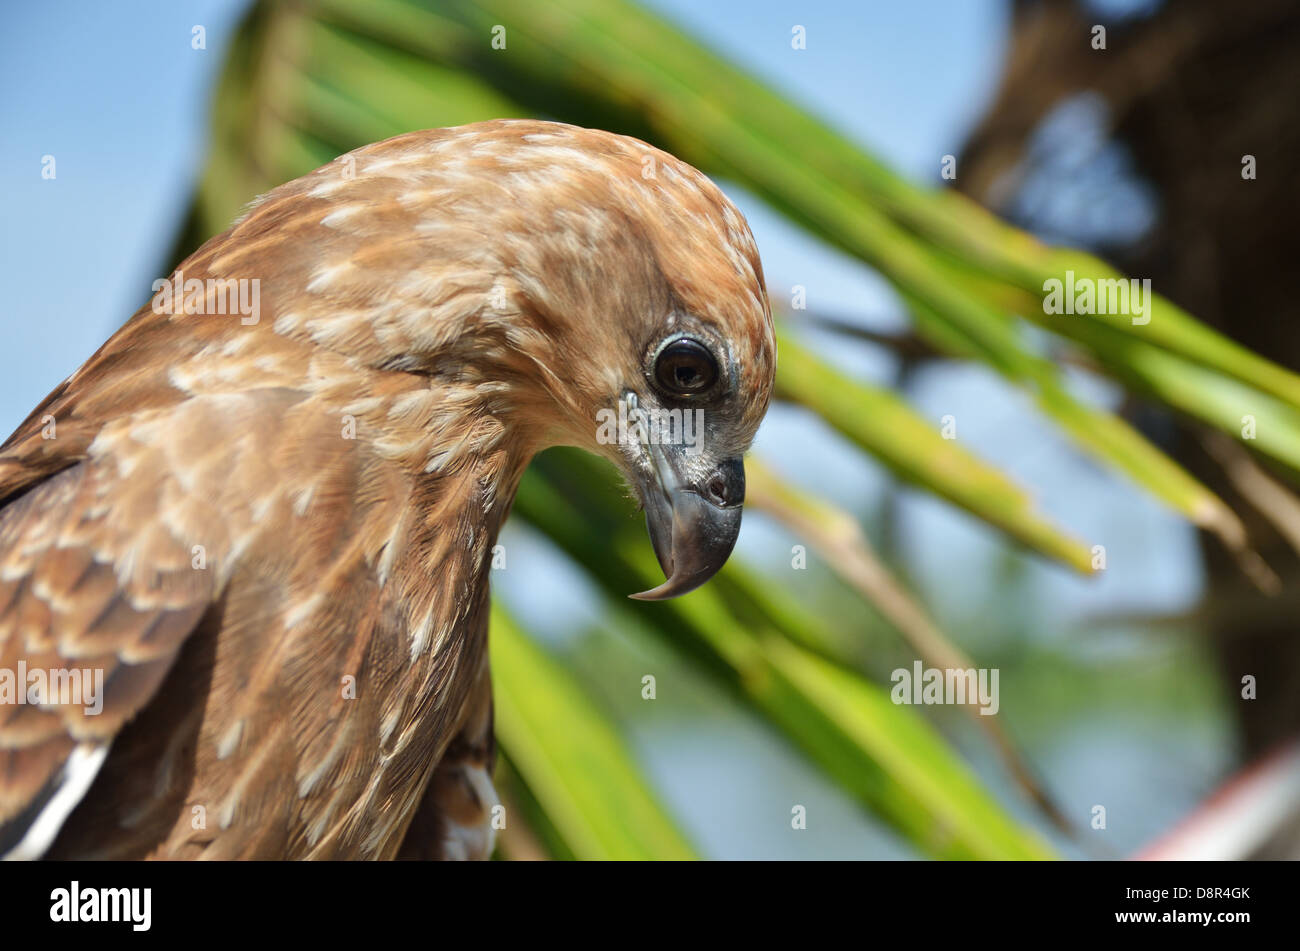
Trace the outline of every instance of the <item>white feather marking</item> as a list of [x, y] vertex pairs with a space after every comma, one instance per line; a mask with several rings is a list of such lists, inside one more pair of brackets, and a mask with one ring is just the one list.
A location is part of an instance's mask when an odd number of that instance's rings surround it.
[[299, 777], [298, 794], [299, 798], [307, 798], [319, 782], [334, 766], [345, 749], [350, 745], [351, 735], [352, 730], [344, 728], [339, 730], [335, 740], [326, 754], [308, 773]]
[[336, 264], [324, 265], [316, 269], [305, 289], [310, 292], [318, 292], [326, 289], [352, 268], [352, 262], [348, 259]]
[[332, 194], [349, 183], [349, 179], [342, 176], [326, 179], [322, 184], [316, 186], [308, 193], [309, 197], [326, 197]]
[[298, 328], [301, 322], [301, 316], [296, 313], [290, 312], [279, 315], [273, 323], [273, 329], [275, 333], [283, 335], [290, 333]]
[[302, 517], [306, 515], [313, 501], [316, 484], [313, 483], [293, 492], [293, 510], [296, 516]]
[[101, 745], [82, 744], [76, 747], [66, 760], [62, 772], [62, 780], [57, 791], [27, 830], [22, 840], [0, 859], [7, 860], [34, 860], [40, 858], [53, 842], [67, 817], [85, 795], [105, 760], [110, 744], [106, 743]]
[[342, 207], [326, 215], [320, 222], [322, 226], [333, 228], [337, 228], [349, 218], [353, 216], [362, 210], [364, 206], [360, 204], [350, 204]]
[[417, 152], [411, 152], [374, 160], [367, 163], [361, 171], [367, 175], [372, 175], [411, 164], [424, 161], [424, 156]]
[[236, 748], [242, 735], [244, 720], [241, 718], [234, 723], [220, 739], [217, 746], [217, 760], [225, 760]]
[[482, 768], [466, 766], [459, 769], [478, 797], [483, 808], [485, 821], [476, 825], [462, 825], [448, 820], [442, 843], [442, 859], [447, 860], [486, 860], [491, 856], [495, 843], [495, 830], [492, 824], [492, 811], [500, 802], [489, 774]]
[[324, 599], [324, 594], [318, 593], [292, 606], [285, 616], [285, 626], [289, 629], [293, 628], [315, 612]]
[[390, 736], [400, 720], [403, 710], [403, 704], [397, 701], [384, 716], [380, 724], [379, 740], [381, 745], [386, 744]]
[[247, 786], [261, 769], [276, 744], [264, 742], [258, 751], [246, 765], [220, 807], [218, 813], [218, 821], [221, 829], [229, 829], [234, 822], [236, 811]]
[[417, 626], [410, 631], [410, 655], [411, 663], [415, 662], [428, 644], [434, 620], [432, 608]]
[[314, 846], [318, 843], [329, 826], [345, 792], [345, 788], [339, 788], [326, 806], [311, 823], [307, 829], [307, 840], [309, 845]]

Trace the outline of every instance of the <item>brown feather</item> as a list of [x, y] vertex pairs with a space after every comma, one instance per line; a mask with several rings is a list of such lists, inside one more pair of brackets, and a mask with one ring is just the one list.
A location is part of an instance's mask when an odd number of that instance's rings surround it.
[[542, 122], [500, 122], [415, 133], [367, 147], [273, 191], [179, 266], [185, 278], [258, 281], [261, 308], [254, 323], [229, 314], [158, 313], [148, 304], [42, 404], [0, 449], [0, 666], [92, 667], [104, 671], [104, 711], [92, 716], [76, 705], [0, 707], [0, 853], [20, 836], [60, 781], [73, 749], [112, 748], [47, 854], [58, 857], [371, 858], [439, 855], [453, 825], [486, 821], [485, 798], [465, 777], [492, 770], [491, 699], [486, 657], [487, 573], [491, 550], [527, 461], [540, 447], [565, 442], [615, 457], [595, 440], [595, 417], [639, 371], [645, 348], [668, 313], [686, 312], [730, 345], [744, 396], [725, 408], [715, 435], [737, 454], [748, 445], [767, 405], [774, 366], [772, 327], [756, 251], [742, 217], [706, 178], [664, 153], [625, 137]]

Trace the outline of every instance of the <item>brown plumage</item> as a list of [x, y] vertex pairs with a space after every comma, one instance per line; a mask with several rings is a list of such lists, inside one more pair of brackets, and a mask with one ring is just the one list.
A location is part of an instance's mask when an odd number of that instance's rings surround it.
[[[180, 264], [183, 279], [257, 281], [257, 312], [219, 313], [224, 290], [204, 284], [191, 299], [143, 308], [35, 411], [0, 449], [0, 668], [103, 670], [103, 711], [71, 703], [0, 704], [0, 853], [18, 857], [357, 858], [483, 856], [490, 848], [491, 695], [485, 632], [491, 550], [528, 460], [546, 445], [573, 444], [614, 460], [642, 497], [656, 550], [670, 578], [651, 598], [688, 591], [719, 567], [735, 539], [744, 480], [738, 463], [767, 407], [776, 353], [758, 254], [741, 215], [704, 175], [632, 138], [545, 122], [504, 121], [403, 135], [359, 150], [263, 196], [238, 223]], [[702, 452], [599, 440], [597, 414], [629, 400], [642, 408], [702, 408]]]

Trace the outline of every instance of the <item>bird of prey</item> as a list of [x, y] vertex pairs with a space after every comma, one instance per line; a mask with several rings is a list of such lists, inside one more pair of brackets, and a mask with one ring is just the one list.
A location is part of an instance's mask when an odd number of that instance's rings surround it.
[[[703, 583], [728, 557], [738, 532], [745, 485], [741, 460], [767, 408], [775, 366], [774, 332], [757, 250], [743, 216], [701, 172], [636, 139], [554, 123], [516, 120], [410, 133], [354, 151], [259, 198], [229, 230], [205, 243], [105, 345], [51, 394], [0, 448], [0, 854], [13, 858], [483, 858], [492, 850], [492, 715], [486, 645], [491, 552], [529, 458], [547, 446], [576, 445], [615, 462], [640, 500], [666, 581], [643, 598], [673, 597]], [[682, 410], [703, 422], [696, 440], [667, 439], [664, 428], [631, 425], [628, 438], [601, 438], [600, 414], [615, 409], [640, 421]]]

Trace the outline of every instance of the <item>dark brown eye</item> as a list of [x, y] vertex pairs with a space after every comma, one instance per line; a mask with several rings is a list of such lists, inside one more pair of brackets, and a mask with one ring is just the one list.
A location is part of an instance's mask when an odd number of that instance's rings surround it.
[[659, 387], [669, 394], [679, 397], [690, 397], [708, 391], [718, 379], [718, 371], [716, 361], [708, 349], [698, 342], [688, 338], [680, 338], [663, 347], [656, 358], [654, 374]]

